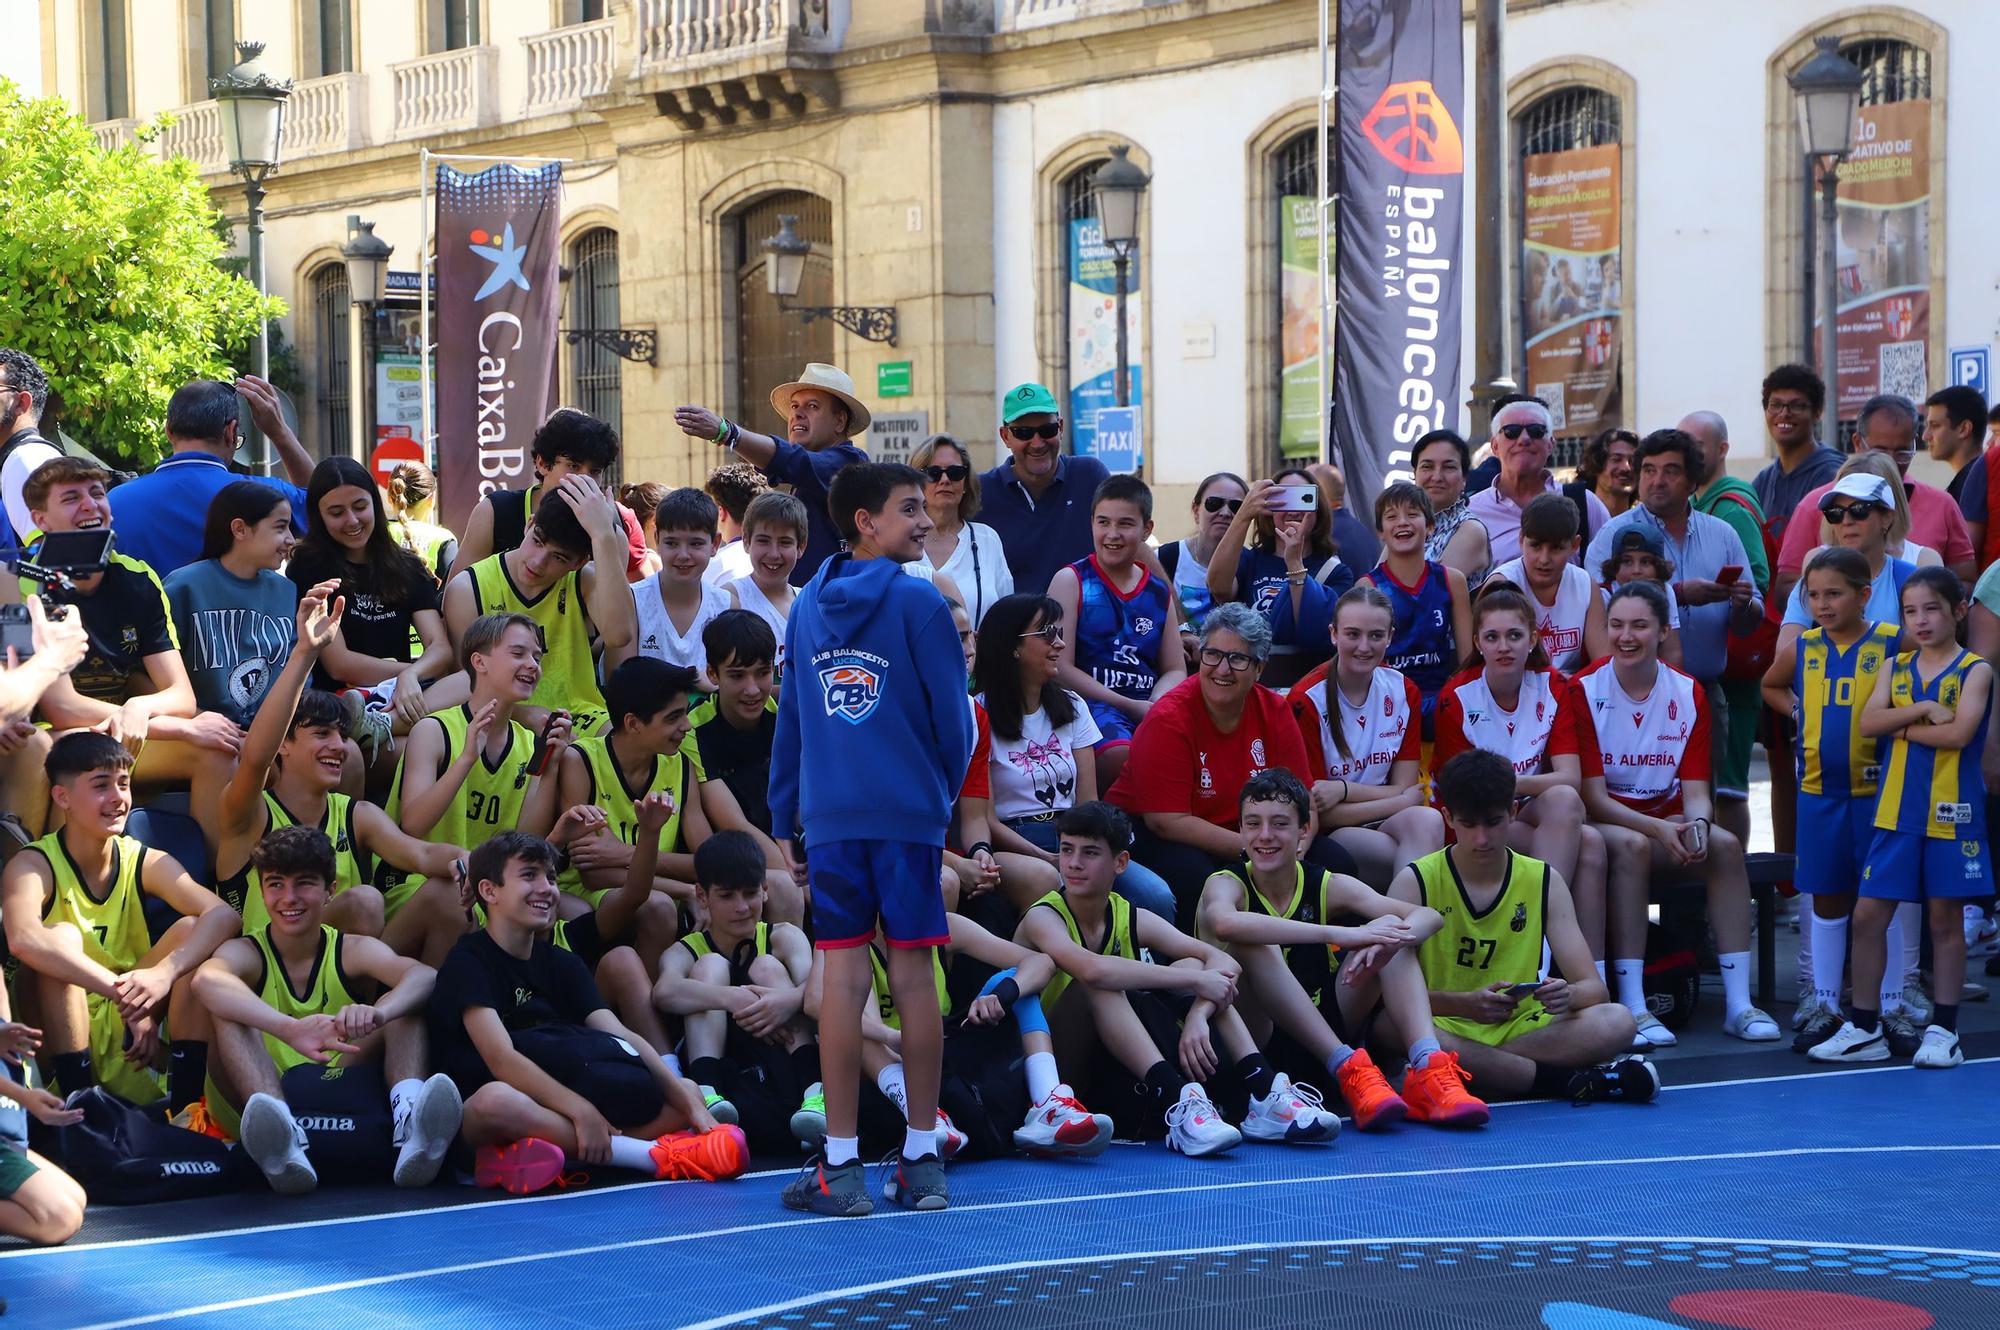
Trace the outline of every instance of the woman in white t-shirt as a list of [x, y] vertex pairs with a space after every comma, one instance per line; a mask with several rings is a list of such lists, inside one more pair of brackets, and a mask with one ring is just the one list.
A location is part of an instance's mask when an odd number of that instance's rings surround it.
[[[1056, 685], [1056, 668], [1064, 650], [1061, 606], [1043, 595], [1012, 594], [993, 605], [979, 631], [973, 674], [990, 725], [992, 829], [996, 849], [1034, 857], [1057, 866], [1057, 817], [1072, 806], [1098, 798], [1093, 747], [1102, 737], [1089, 711], [1077, 695]], [[1172, 920], [1175, 900], [1165, 879], [1133, 860], [1116, 881], [1116, 889], [1134, 904]]]
[[979, 479], [961, 445], [948, 434], [932, 435], [912, 456], [911, 465], [926, 476], [925, 503], [933, 525], [925, 540], [925, 553], [920, 562], [933, 571], [946, 576], [959, 588], [976, 629], [992, 606], [1015, 589], [1001, 538], [993, 528], [970, 520], [980, 507]]

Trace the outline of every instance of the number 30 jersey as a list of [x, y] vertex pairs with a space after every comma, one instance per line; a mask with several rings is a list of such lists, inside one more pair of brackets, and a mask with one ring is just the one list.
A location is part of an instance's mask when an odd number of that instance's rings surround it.
[[[500, 831], [518, 826], [529, 778], [527, 767], [536, 742], [532, 731], [509, 718], [507, 743], [497, 763], [479, 753], [457, 795], [434, 825], [418, 838], [434, 843], [454, 845], [470, 850]], [[419, 724], [434, 720], [444, 728], [445, 744], [438, 770], [444, 773], [465, 749], [473, 716], [468, 703], [420, 720]], [[403, 767], [399, 765], [386, 810], [401, 825], [401, 786]], [[423, 874], [411, 874], [404, 892], [397, 892], [391, 906], [398, 906], [423, 883]]]

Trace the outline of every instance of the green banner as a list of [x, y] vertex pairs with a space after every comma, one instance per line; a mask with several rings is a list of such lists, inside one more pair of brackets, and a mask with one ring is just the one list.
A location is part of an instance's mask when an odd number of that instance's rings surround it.
[[1318, 380], [1320, 335], [1319, 236], [1316, 199], [1286, 195], [1279, 202], [1281, 277], [1281, 315], [1280, 446], [1283, 456], [1318, 458], [1320, 443], [1320, 421], [1327, 400]]

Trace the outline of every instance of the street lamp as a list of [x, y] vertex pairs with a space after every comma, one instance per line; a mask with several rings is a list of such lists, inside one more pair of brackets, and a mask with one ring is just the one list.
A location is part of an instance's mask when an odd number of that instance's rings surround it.
[[811, 252], [812, 244], [797, 233], [797, 214], [779, 214], [779, 231], [759, 244], [767, 256], [767, 286], [782, 310], [799, 315], [806, 326], [821, 318], [829, 319], [863, 339], [897, 345], [898, 319], [894, 306], [795, 306], [785, 303], [799, 293], [806, 261]]
[[[235, 44], [242, 60], [231, 71], [209, 81], [211, 93], [218, 105], [225, 150], [230, 169], [245, 181], [248, 210], [249, 265], [260, 297], [267, 293], [262, 240], [264, 181], [279, 165], [285, 107], [293, 82], [274, 77], [262, 64], [263, 42], [240, 41]], [[269, 379], [268, 323], [260, 315], [257, 346], [258, 377]], [[260, 474], [271, 473], [269, 442], [258, 433], [255, 462]]]
[[1808, 159], [1819, 164], [1821, 175], [1821, 328], [1820, 332], [1821, 368], [1829, 390], [1829, 407], [1823, 423], [1826, 444], [1837, 447], [1839, 426], [1837, 358], [1838, 254], [1838, 165], [1852, 150], [1855, 122], [1864, 76], [1860, 70], [1840, 53], [1837, 37], [1823, 36], [1816, 39], [1817, 53], [1787, 80], [1798, 98], [1800, 131]]
[[376, 423], [375, 317], [393, 247], [374, 234], [375, 223], [349, 214], [347, 243], [341, 248], [349, 283], [350, 301], [356, 312], [354, 319], [356, 333], [351, 361], [350, 381], [361, 389], [352, 395], [360, 408], [352, 414], [351, 446], [357, 460], [365, 461]]
[[1102, 240], [1114, 253], [1116, 305], [1116, 405], [1129, 405], [1129, 365], [1127, 311], [1130, 254], [1138, 239], [1140, 202], [1150, 181], [1144, 170], [1128, 160], [1129, 145], [1112, 145], [1111, 158], [1093, 174], [1092, 187]]

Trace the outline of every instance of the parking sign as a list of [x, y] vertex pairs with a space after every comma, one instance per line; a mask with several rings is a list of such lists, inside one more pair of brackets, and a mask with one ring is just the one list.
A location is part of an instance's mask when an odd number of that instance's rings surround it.
[[1949, 354], [1950, 380], [1951, 384], [1974, 387], [1983, 396], [1990, 396], [1990, 348], [1983, 346], [1952, 348]]

